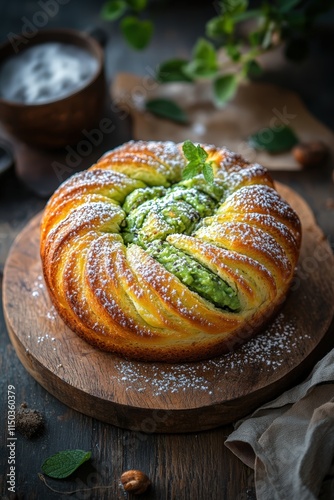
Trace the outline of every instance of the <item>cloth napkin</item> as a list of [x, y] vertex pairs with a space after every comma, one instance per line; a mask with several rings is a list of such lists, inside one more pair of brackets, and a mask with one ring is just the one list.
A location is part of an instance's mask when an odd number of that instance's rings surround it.
[[319, 499], [334, 500], [334, 349], [317, 363], [312, 372], [305, 381], [284, 393], [276, 399], [260, 407], [251, 415], [237, 422], [234, 430], [225, 441], [225, 445], [248, 466], [254, 469], [257, 500], [312, 500]]

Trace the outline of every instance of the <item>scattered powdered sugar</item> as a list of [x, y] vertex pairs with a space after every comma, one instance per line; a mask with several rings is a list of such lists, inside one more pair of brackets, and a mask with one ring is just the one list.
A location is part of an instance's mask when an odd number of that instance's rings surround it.
[[38, 275], [36, 279], [33, 283], [33, 286], [31, 290], [31, 294], [33, 298], [37, 298], [40, 296], [41, 290], [45, 289], [44, 288], [44, 283], [42, 275]]
[[54, 321], [58, 316], [58, 314], [54, 306], [51, 306], [50, 310], [48, 312], [47, 310], [46, 316], [49, 320]]
[[234, 351], [220, 357], [197, 363], [189, 363], [168, 365], [156, 363], [135, 363], [123, 360], [115, 363], [115, 367], [118, 371], [117, 380], [124, 382], [125, 391], [145, 392], [148, 386], [154, 395], [181, 393], [189, 389], [193, 391], [206, 392], [210, 395], [214, 392], [224, 390], [224, 376], [226, 381], [238, 379], [246, 369], [253, 368], [258, 374], [263, 373], [269, 374], [283, 365], [288, 364], [290, 355], [295, 351], [301, 350], [301, 347], [310, 336], [302, 333], [296, 334], [297, 328], [293, 321], [285, 318], [283, 313], [280, 313], [269, 327], [262, 333], [250, 340]]
[[[37, 338], [37, 343], [40, 344], [44, 342], [52, 342], [52, 343], [56, 342], [57, 339], [51, 335], [47, 334], [43, 335], [38, 335]], [[53, 350], [56, 350], [56, 348], [57, 347], [53, 346]]]
[[275, 370], [288, 361], [289, 355], [299, 348], [300, 344], [306, 339], [311, 337], [307, 334], [299, 334], [296, 340], [296, 334], [297, 328], [293, 321], [285, 320], [284, 313], [280, 313], [269, 327], [262, 333], [256, 336], [240, 347], [235, 351], [217, 359], [210, 360], [208, 364], [217, 368], [227, 374], [232, 369], [238, 367], [238, 370], [241, 374], [246, 366], [254, 366], [257, 370], [266, 371]]
[[116, 365], [120, 372], [119, 380], [124, 382], [126, 386], [126, 391], [144, 392], [148, 385], [151, 389], [154, 396], [158, 396], [164, 393], [178, 393], [190, 389], [204, 391], [209, 391], [209, 394], [213, 393], [209, 389], [211, 384], [204, 375], [199, 377], [197, 366], [193, 364], [186, 365], [182, 364], [178, 365], [169, 365], [173, 368], [162, 368], [157, 364], [148, 365], [144, 363], [140, 365], [140, 369], [138, 369], [138, 364], [122, 361]]

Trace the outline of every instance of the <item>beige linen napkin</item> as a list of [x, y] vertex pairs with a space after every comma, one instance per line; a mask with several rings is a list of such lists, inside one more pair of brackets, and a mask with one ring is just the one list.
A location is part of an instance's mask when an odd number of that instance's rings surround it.
[[320, 498], [334, 500], [334, 348], [318, 363], [305, 381], [284, 393], [276, 399], [262, 406], [251, 415], [237, 422], [234, 430], [226, 440], [225, 445], [247, 465], [255, 469], [255, 485], [258, 500], [312, 500]]

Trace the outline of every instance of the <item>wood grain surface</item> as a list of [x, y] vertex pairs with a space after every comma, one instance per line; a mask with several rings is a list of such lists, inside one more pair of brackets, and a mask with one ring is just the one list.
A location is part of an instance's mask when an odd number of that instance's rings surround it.
[[[8, 336], [0, 303], [0, 412], [1, 416], [0, 439], [0, 497], [4, 499], [34, 500], [74, 498], [80, 500], [125, 500], [124, 492], [119, 485], [119, 477], [125, 469], [139, 468], [148, 474], [153, 486], [141, 497], [146, 500], [255, 500], [254, 473], [223, 445], [233, 428], [232, 424], [199, 433], [175, 434], [152, 434], [121, 429], [75, 411], [54, 397], [29, 375], [19, 360]], [[189, 5], [184, 2], [174, 2], [172, 9], [169, 2], [154, 2], [157, 6], [152, 12], [157, 28], [154, 43], [150, 49], [139, 53], [128, 48], [121, 35], [110, 23], [101, 21], [98, 12], [105, 0], [72, 1], [59, 8], [58, 14], [48, 22], [50, 26], [82, 29], [97, 23], [111, 35], [106, 50], [106, 68], [110, 79], [121, 70], [146, 76], [161, 62], [176, 56], [189, 57], [196, 36], [203, 36], [203, 24], [212, 17], [212, 3], [192, 2], [191, 22], [185, 22], [189, 17]], [[292, 64], [283, 57], [269, 54], [270, 60], [261, 79], [297, 92], [313, 115], [334, 131], [334, 100], [330, 98], [334, 83], [332, 44], [334, 35], [333, 25], [334, 19], [327, 16], [310, 39], [312, 44], [309, 58], [303, 64]], [[36, 213], [43, 208], [45, 201], [20, 180], [16, 169], [0, 179], [0, 290], [2, 290], [4, 264], [13, 239]], [[334, 164], [332, 159], [328, 164], [300, 172], [274, 171], [274, 178], [289, 185], [302, 196], [313, 209], [318, 223], [334, 249], [334, 186], [332, 176]], [[10, 383], [15, 386], [17, 410], [25, 400], [29, 407], [41, 411], [45, 419], [45, 429], [42, 435], [29, 441], [17, 432], [16, 459], [16, 494], [11, 495], [7, 490], [6, 475], [9, 471], [6, 441], [7, 387]], [[57, 490], [66, 491], [108, 485], [112, 487], [79, 492], [70, 496], [50, 491], [37, 477], [42, 462], [60, 449], [78, 448], [92, 451], [92, 460], [86, 463], [68, 479], [62, 481], [49, 479], [50, 485]], [[31, 20], [34, 14], [41, 6], [19, 0], [1, 3], [0, 32], [2, 40], [6, 40], [8, 32], [21, 33], [24, 18]], [[119, 124], [109, 140], [111, 147], [131, 138], [121, 134]], [[314, 270], [309, 259], [300, 267], [305, 281]], [[328, 333], [324, 353], [333, 346], [334, 324]], [[29, 161], [39, 163], [37, 168], [44, 169], [37, 155]], [[44, 180], [41, 188], [46, 192], [51, 184]], [[321, 259], [316, 259], [316, 265], [322, 266]], [[303, 377], [296, 378], [294, 384], [299, 383]], [[94, 161], [95, 151], [88, 160]], [[83, 161], [76, 171], [84, 168]]]
[[[34, 378], [50, 392], [67, 405], [83, 413], [124, 428], [152, 432], [191, 432], [204, 430], [232, 422], [253, 410], [261, 404], [275, 397], [295, 382], [295, 378], [317, 361], [317, 347], [326, 334], [334, 313], [334, 272], [332, 252], [306, 203], [293, 190], [281, 185], [279, 189], [284, 198], [294, 207], [302, 220], [303, 240], [298, 272], [289, 295], [275, 319], [256, 337], [232, 353], [208, 361], [181, 364], [149, 363], [131, 361], [98, 350], [86, 343], [64, 325], [52, 305], [43, 280], [39, 252], [39, 231], [40, 215], [36, 216], [19, 235], [14, 244], [6, 264], [4, 279], [4, 308], [7, 325], [13, 345], [22, 363]], [[305, 269], [312, 270], [305, 275]]]

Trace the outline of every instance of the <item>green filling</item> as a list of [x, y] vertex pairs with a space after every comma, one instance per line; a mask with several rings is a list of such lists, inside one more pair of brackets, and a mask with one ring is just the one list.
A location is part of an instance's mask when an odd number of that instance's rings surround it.
[[181, 186], [187, 189], [193, 188], [206, 194], [210, 196], [217, 203], [221, 201], [224, 196], [226, 190], [226, 186], [223, 180], [219, 178], [214, 178], [214, 183], [210, 184], [202, 177], [195, 177], [190, 179], [184, 180], [173, 186]]
[[142, 188], [136, 189], [126, 197], [125, 201], [122, 208], [128, 214], [146, 201], [152, 199], [159, 198], [166, 194], [166, 188], [159, 186], [147, 188]]
[[133, 191], [125, 200], [123, 208], [127, 215], [123, 225], [123, 238], [126, 244], [133, 242], [144, 247], [150, 242], [159, 239], [164, 240], [169, 234], [180, 233], [190, 234], [196, 227], [200, 219], [212, 215], [218, 202], [224, 196], [224, 188], [220, 180], [209, 186], [204, 180], [197, 178], [178, 183], [169, 188], [159, 187], [141, 188]]
[[127, 196], [122, 208], [127, 215], [122, 224], [122, 236], [125, 244], [135, 243], [143, 248], [171, 273], [190, 289], [209, 301], [218, 307], [234, 311], [240, 309], [240, 304], [236, 293], [227, 283], [214, 273], [182, 251], [174, 247], [165, 241], [168, 235], [178, 233], [191, 234], [198, 226], [201, 219], [212, 215], [225, 193], [225, 188], [221, 179], [215, 179], [214, 184], [209, 184], [199, 176], [188, 180], [182, 181], [168, 188], [158, 186], [137, 189]]
[[147, 246], [146, 251], [170, 272], [174, 275], [191, 290], [197, 293], [218, 307], [236, 311], [241, 307], [236, 293], [227, 283], [214, 273], [182, 251], [174, 247], [167, 242], [156, 240]]

